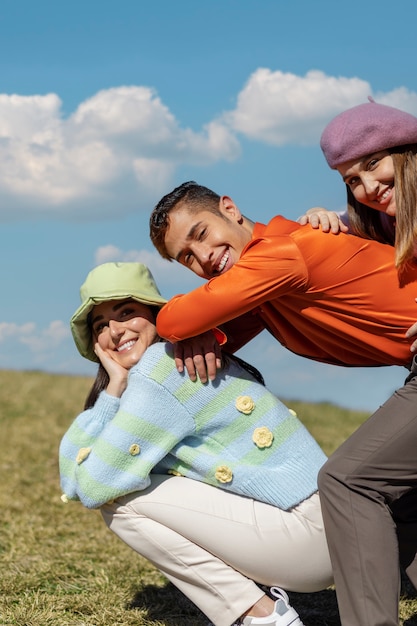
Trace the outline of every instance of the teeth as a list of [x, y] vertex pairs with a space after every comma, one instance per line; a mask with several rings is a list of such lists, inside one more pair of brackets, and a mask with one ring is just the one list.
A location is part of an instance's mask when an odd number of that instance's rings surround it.
[[134, 339], [125, 343], [117, 348], [117, 351], [120, 352], [130, 349], [135, 343]]
[[382, 193], [381, 200], [385, 200], [389, 195], [392, 189], [392, 187], [388, 188], [383, 194]]
[[220, 273], [224, 268], [229, 257], [229, 253], [227, 251], [223, 256], [217, 269], [218, 272]]

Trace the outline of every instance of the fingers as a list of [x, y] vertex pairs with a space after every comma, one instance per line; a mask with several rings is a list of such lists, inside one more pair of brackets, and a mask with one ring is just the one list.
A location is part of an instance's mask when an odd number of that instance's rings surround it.
[[181, 373], [184, 371], [184, 364], [183, 343], [181, 342], [173, 344], [172, 343], [173, 347], [174, 355], [174, 359], [177, 371]]
[[189, 376], [191, 380], [197, 380], [197, 374], [203, 384], [208, 381], [208, 377], [205, 360], [204, 356], [200, 354], [196, 354], [186, 358], [185, 361], [185, 366]]
[[203, 384], [210, 380], [214, 380], [217, 374], [217, 370], [221, 367], [221, 349], [212, 331], [208, 331], [202, 335], [174, 344], [174, 357], [177, 370], [181, 373], [186, 370], [190, 380], [195, 381], [198, 376]]
[[298, 218], [297, 222], [303, 225], [309, 224], [313, 229], [317, 229], [321, 228], [322, 231], [328, 233], [337, 234], [340, 232], [349, 232], [348, 226], [344, 223], [339, 214], [333, 211], [329, 211], [321, 207], [314, 207], [307, 210], [305, 214]]
[[[406, 334], [406, 338], [409, 339], [413, 338], [417, 333], [417, 322], [416, 322], [407, 330]], [[410, 347], [410, 351], [414, 354], [417, 350], [417, 339], [415, 339], [411, 345]]]
[[338, 217], [335, 213], [331, 212], [324, 211], [320, 211], [310, 216], [310, 222], [313, 228], [319, 229], [320, 225], [323, 232], [339, 232], [339, 222]]

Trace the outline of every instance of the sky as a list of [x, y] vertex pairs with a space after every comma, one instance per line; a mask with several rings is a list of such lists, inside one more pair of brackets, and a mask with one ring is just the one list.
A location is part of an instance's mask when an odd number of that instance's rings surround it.
[[[416, 37], [417, 3], [413, 0], [379, 0], [339, 2], [332, 0], [157, 0], [73, 0], [67, 3], [50, 0], [2, 0], [0, 4], [0, 210], [1, 232], [0, 261], [0, 369], [39, 370], [61, 374], [94, 375], [96, 367], [77, 354], [69, 329], [69, 319], [79, 304], [79, 288], [90, 269], [105, 261], [141, 261], [149, 266], [165, 298], [189, 291], [201, 282], [188, 271], [159, 257], [149, 240], [148, 215], [160, 198], [185, 180], [193, 180], [231, 197], [246, 216], [265, 223], [277, 213], [294, 220], [314, 205], [342, 211], [346, 193], [337, 173], [329, 169], [319, 148], [319, 137], [327, 122], [339, 112], [373, 97], [376, 101], [398, 107], [417, 115]], [[349, 408], [373, 411], [405, 380], [405, 368], [347, 368], [318, 364], [290, 353], [265, 331], [238, 353], [261, 370], [269, 387], [281, 398], [331, 402]]]

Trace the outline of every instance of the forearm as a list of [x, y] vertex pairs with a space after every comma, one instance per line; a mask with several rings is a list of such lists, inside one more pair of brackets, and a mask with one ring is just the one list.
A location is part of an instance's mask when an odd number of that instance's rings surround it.
[[[222, 281], [218, 278], [188, 294], [175, 296], [162, 308], [157, 317], [157, 328], [158, 334], [173, 343], [196, 336], [218, 327], [224, 330], [229, 329], [231, 343], [240, 343], [239, 347], [263, 329], [261, 320], [255, 315], [257, 306], [267, 299], [270, 291], [266, 288], [255, 286], [252, 291], [250, 287], [245, 289], [239, 287], [239, 282], [232, 287], [232, 281]], [[249, 333], [246, 341], [241, 342], [236, 333], [238, 329]], [[256, 295], [261, 292], [260, 296]]]
[[223, 347], [227, 352], [234, 353], [244, 346], [261, 332], [265, 329], [264, 323], [255, 309], [226, 323], [221, 326], [221, 330], [226, 334], [227, 341]]
[[[290, 237], [284, 236], [254, 241], [234, 266], [228, 271], [210, 280], [205, 284], [187, 294], [175, 296], [162, 308], [157, 317], [157, 333], [172, 343], [193, 337], [250, 313], [267, 302], [284, 296], [305, 282], [308, 275], [303, 258], [297, 246]], [[260, 325], [253, 320], [249, 326], [256, 325], [252, 336], [261, 331]]]
[[[101, 429], [95, 428], [88, 435], [76, 422], [64, 438], [60, 451], [61, 486], [68, 499], [80, 500], [87, 508], [97, 508], [107, 501], [134, 491], [146, 488], [149, 484], [149, 475], [153, 468], [191, 429], [191, 420], [183, 419], [177, 406], [178, 401], [157, 384], [137, 374], [129, 377], [129, 385], [121, 400], [119, 409], [111, 419], [104, 423]], [[172, 415], [177, 415], [178, 423], [171, 427]]]

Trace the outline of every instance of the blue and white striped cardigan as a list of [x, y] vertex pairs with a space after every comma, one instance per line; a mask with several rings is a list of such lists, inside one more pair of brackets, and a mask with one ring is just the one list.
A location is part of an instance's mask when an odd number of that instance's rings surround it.
[[308, 497], [317, 490], [317, 472], [327, 458], [313, 438], [294, 413], [233, 360], [218, 375], [215, 381], [204, 384], [190, 381], [187, 374], [179, 374], [175, 367], [170, 344], [158, 343], [148, 349], [138, 364], [131, 369], [126, 390], [120, 399], [102, 392], [94, 406], [77, 417], [63, 438], [60, 447], [60, 470], [63, 499], [80, 500], [87, 508], [95, 508], [122, 495], [144, 489], [150, 485], [150, 473], [178, 474], [288, 510]]

